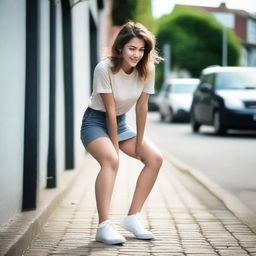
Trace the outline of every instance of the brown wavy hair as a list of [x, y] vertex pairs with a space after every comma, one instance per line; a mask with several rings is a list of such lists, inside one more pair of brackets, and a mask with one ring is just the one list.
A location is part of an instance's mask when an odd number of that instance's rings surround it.
[[111, 62], [112, 60], [113, 65], [111, 69], [113, 73], [117, 73], [120, 69], [123, 61], [122, 50], [125, 44], [126, 44], [133, 38], [137, 38], [142, 39], [145, 43], [145, 47], [144, 54], [142, 58], [138, 63], [136, 67], [138, 71], [139, 78], [144, 81], [148, 79], [151, 70], [150, 63], [159, 63], [159, 61], [163, 59], [158, 55], [156, 48], [156, 42], [155, 37], [146, 27], [139, 23], [130, 21], [124, 24], [122, 28], [118, 34], [112, 46], [110, 58]]

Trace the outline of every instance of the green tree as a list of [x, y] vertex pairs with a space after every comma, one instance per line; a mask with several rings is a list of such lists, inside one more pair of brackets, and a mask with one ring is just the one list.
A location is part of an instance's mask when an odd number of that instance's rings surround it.
[[113, 23], [113, 25], [122, 25], [125, 23], [130, 20], [134, 20], [135, 16], [135, 11], [137, 4], [137, 0], [113, 0], [112, 12], [111, 12]]
[[133, 2], [137, 2], [135, 10], [134, 20], [141, 23], [145, 26], [152, 32], [154, 32], [154, 22], [155, 24], [152, 14], [151, 0], [138, 0]]
[[[159, 45], [161, 49], [166, 42], [171, 45], [172, 52], [171, 61], [172, 67], [179, 69], [187, 69], [193, 77], [198, 77], [202, 69], [211, 65], [221, 65], [222, 61], [222, 27], [212, 15], [194, 8], [180, 6], [176, 6], [172, 13], [164, 16], [157, 21], [157, 37]], [[233, 66], [239, 65], [241, 47], [238, 39], [235, 35], [233, 31], [229, 29], [228, 32], [228, 65]], [[163, 63], [158, 68], [156, 76], [156, 83], [158, 88], [160, 87], [163, 81]]]
[[113, 25], [122, 25], [128, 21], [131, 20], [139, 22], [146, 26], [147, 28], [153, 32], [154, 28], [154, 20], [152, 16], [151, 0], [114, 0], [113, 2], [112, 13]]

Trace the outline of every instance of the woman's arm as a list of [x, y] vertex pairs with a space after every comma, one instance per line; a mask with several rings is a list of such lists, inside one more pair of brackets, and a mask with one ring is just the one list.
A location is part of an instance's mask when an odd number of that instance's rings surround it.
[[144, 92], [142, 92], [142, 93], [136, 104], [136, 120], [137, 132], [136, 151], [137, 156], [139, 157], [140, 153], [140, 149], [142, 145], [143, 141], [145, 127], [148, 110], [148, 102], [149, 94]]
[[112, 93], [100, 93], [101, 96], [106, 110], [106, 115], [107, 127], [108, 133], [113, 144], [118, 154], [119, 148], [118, 140], [117, 129], [116, 113], [115, 106], [115, 101]]

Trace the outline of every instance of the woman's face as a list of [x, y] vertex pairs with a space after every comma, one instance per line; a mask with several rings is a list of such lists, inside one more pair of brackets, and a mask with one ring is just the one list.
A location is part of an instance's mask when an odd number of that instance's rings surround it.
[[122, 67], [125, 71], [129, 71], [132, 68], [136, 66], [143, 56], [144, 54], [145, 48], [145, 44], [144, 40], [134, 37], [129, 42], [125, 44], [122, 50], [123, 60]]

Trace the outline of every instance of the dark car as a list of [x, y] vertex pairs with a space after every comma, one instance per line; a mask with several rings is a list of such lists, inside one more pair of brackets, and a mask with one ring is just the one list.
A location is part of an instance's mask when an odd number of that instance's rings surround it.
[[223, 134], [229, 129], [239, 129], [256, 130], [256, 68], [242, 67], [218, 67], [210, 67], [203, 70], [202, 73], [199, 85], [194, 93], [191, 109], [191, 124], [194, 132], [198, 132], [201, 125], [213, 125], [216, 134]]

